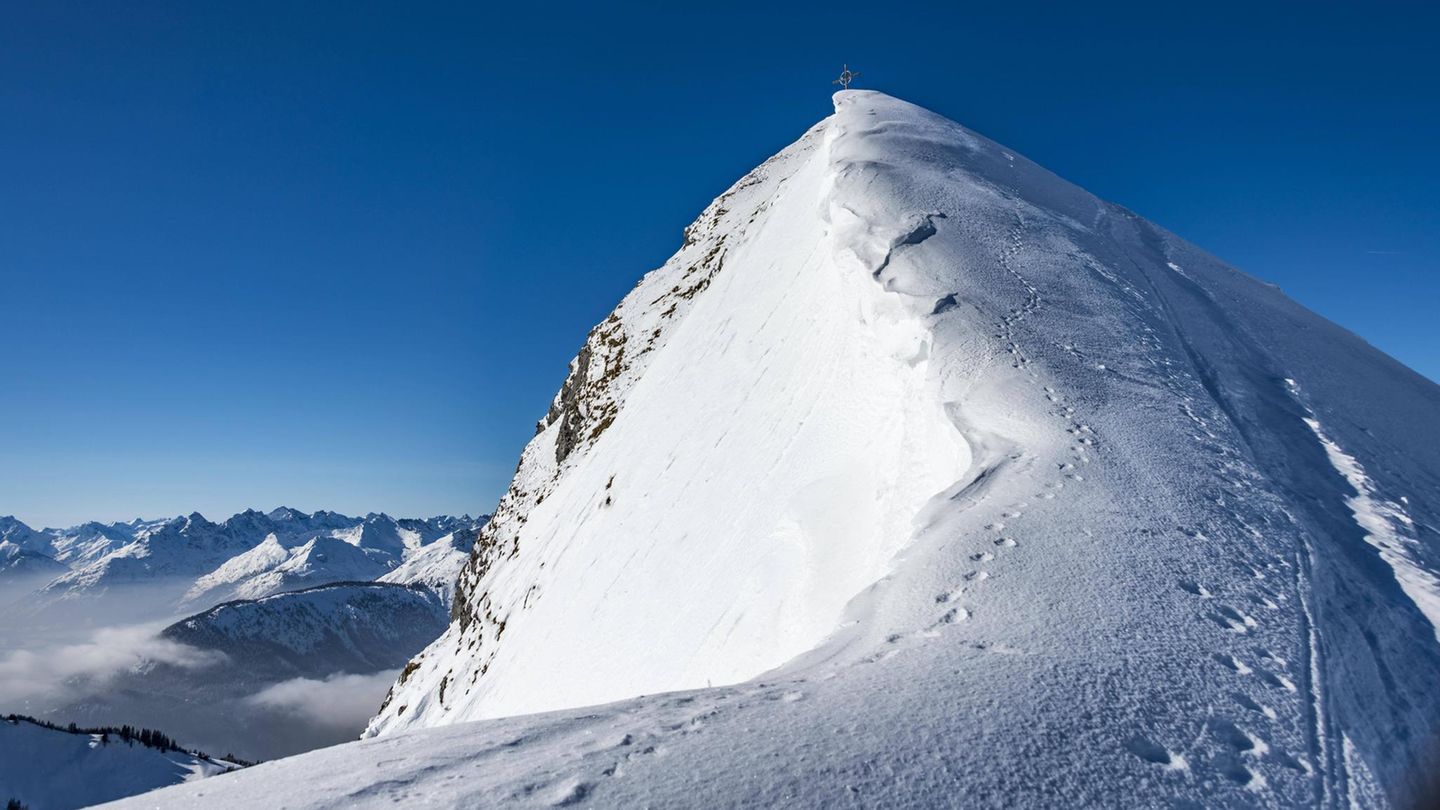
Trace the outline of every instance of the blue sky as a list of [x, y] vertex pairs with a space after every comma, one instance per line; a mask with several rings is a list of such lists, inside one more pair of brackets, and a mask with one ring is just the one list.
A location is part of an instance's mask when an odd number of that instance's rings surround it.
[[681, 229], [721, 190], [829, 112], [830, 79], [844, 60], [866, 73], [863, 82], [950, 116], [1269, 281], [1433, 379], [1440, 378], [1440, 200], [1439, 13], [1421, 5], [1229, 4], [697, 4], [562, 4], [78, 3], [55, 0], [0, 9], [0, 375], [0, 510], [38, 525], [201, 511], [216, 519], [248, 506], [423, 514], [489, 510], [582, 339], [641, 275], [679, 246]]

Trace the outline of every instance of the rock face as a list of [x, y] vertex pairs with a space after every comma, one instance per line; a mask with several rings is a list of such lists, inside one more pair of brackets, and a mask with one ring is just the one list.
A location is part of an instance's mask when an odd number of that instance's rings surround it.
[[[942, 117], [876, 92], [839, 92], [834, 113], [706, 208], [671, 261], [645, 277], [588, 339], [460, 577], [450, 629], [407, 667], [365, 740], [222, 780], [204, 798], [237, 808], [283, 791], [292, 806], [380, 805], [416, 789], [437, 805], [470, 806], [512, 799], [619, 806], [1410, 806], [1423, 803], [1440, 716], [1440, 609], [1440, 389], [1355, 337], [1171, 234]], [[158, 806], [182, 806], [194, 791], [158, 793]]]

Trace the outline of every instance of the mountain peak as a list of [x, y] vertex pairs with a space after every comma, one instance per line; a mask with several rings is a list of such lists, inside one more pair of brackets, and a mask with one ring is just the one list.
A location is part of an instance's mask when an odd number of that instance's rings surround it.
[[271, 520], [280, 521], [303, 520], [311, 517], [304, 512], [285, 506], [281, 506], [272, 510], [267, 515]]
[[[941, 752], [985, 794], [1041, 805], [1057, 783], [1080, 803], [1105, 804], [1095, 785], [1145, 784], [1144, 804], [1193, 801], [1191, 781], [1160, 779], [1158, 767], [1195, 772], [1210, 804], [1250, 804], [1259, 785], [1280, 805], [1378, 783], [1399, 797], [1423, 764], [1440, 705], [1430, 682], [1440, 657], [1427, 607], [1440, 603], [1435, 550], [1413, 527], [1440, 524], [1440, 508], [1416, 493], [1440, 490], [1440, 388], [1418, 381], [1365, 343], [1184, 241], [944, 117], [873, 90], [836, 93], [836, 113], [742, 179], [702, 212], [674, 257], [647, 276], [587, 338], [458, 581], [452, 628], [409, 667], [369, 734], [634, 699], [624, 711], [667, 711], [646, 696], [688, 689], [739, 736], [722, 744], [779, 752], [759, 728], [774, 711], [737, 708], [778, 680], [795, 705], [774, 740], [799, 735], [826, 751], [841, 720], [867, 728], [841, 759], [863, 764], [918, 742], [942, 705], [947, 721], [918, 743]], [[1285, 758], [1239, 757], [1233, 735], [1215, 731], [1245, 725]], [[1035, 735], [1107, 741], [1032, 756]], [[1356, 774], [1314, 751], [1354, 750]], [[717, 749], [694, 743], [687, 764], [703, 768]], [[1348, 650], [1371, 650], [1384, 666], [1352, 666]], [[879, 785], [873, 803], [915, 803]], [[1241, 703], [1222, 728], [1211, 709]], [[738, 785], [719, 777], [712, 799]]]

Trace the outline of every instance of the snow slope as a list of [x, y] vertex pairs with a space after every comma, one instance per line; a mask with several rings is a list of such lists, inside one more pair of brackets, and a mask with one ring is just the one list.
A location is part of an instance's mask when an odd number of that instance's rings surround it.
[[1440, 646], [1428, 615], [1440, 554], [1440, 389], [1355, 337], [1127, 210], [1104, 202], [955, 123], [877, 92], [837, 93], [835, 113], [719, 197], [687, 231], [685, 245], [591, 333], [460, 578], [450, 630], [409, 666], [364, 740], [146, 798], [148, 806], [249, 806], [278, 790], [293, 807], [375, 806], [418, 796], [443, 807], [490, 803], [718, 806], [1409, 806], [1425, 800], [1440, 713]]
[[21, 719], [12, 721], [0, 719], [0, 800], [17, 800], [32, 810], [65, 810], [83, 807], [177, 783], [192, 781], [234, 769], [234, 764], [175, 751], [163, 751], [136, 743], [128, 743], [114, 736], [102, 741], [102, 735], [56, 730]]

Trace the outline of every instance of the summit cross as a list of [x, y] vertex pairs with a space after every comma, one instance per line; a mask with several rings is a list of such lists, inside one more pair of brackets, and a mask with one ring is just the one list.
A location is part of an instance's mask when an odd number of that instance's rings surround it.
[[853, 72], [848, 69], [848, 63], [842, 66], [842, 72], [838, 78], [832, 81], [832, 84], [838, 84], [842, 86], [842, 89], [848, 90], [851, 83], [854, 79], [859, 78], [862, 74], [857, 71]]

